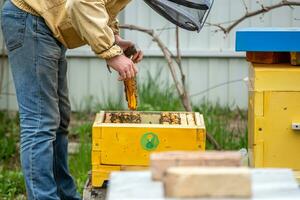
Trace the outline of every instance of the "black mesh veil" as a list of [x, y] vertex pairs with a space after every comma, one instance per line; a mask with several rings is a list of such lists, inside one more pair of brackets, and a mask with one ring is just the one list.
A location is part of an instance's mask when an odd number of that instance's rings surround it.
[[194, 31], [200, 31], [203, 26], [206, 19], [209, 13], [213, 3], [213, 0], [144, 0], [149, 6], [161, 15], [171, 22], [178, 26], [187, 30]]

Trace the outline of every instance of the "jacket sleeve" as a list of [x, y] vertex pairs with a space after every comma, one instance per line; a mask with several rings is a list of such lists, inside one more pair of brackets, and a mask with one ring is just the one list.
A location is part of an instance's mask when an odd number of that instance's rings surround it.
[[115, 17], [110, 23], [109, 21], [109, 26], [112, 30], [114, 34], [115, 35], [119, 35], [119, 31], [120, 33], [119, 29], [119, 25], [118, 27], [119, 23], [119, 22], [117, 18]]
[[67, 0], [66, 7], [68, 14], [71, 19], [72, 24], [77, 32], [91, 47], [94, 52], [100, 57], [104, 59], [108, 59], [113, 57], [117, 55], [121, 55], [123, 53], [121, 48], [115, 44], [114, 33], [112, 29], [109, 25], [109, 16], [106, 10], [105, 5], [106, 0]]

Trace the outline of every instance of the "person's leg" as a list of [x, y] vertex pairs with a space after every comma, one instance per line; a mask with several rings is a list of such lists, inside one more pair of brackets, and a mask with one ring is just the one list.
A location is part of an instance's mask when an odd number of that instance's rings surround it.
[[62, 52], [62, 46], [54, 37], [41, 18], [33, 16], [15, 7], [10, 1], [6, 1], [2, 13], [2, 28], [6, 45], [8, 49], [8, 54], [14, 81], [17, 95], [20, 116], [21, 136], [21, 144], [20, 149], [22, 169], [25, 179], [28, 197], [31, 200], [39, 199], [56, 200], [60, 199], [58, 195], [57, 186], [54, 175], [54, 150], [53, 146], [56, 139], [56, 132], [60, 124], [60, 117], [58, 87], [59, 62]]
[[68, 96], [67, 75], [67, 63], [64, 51], [60, 60], [59, 60], [58, 83], [59, 108], [60, 116], [60, 125], [57, 131], [56, 136], [56, 140], [54, 143], [54, 169], [55, 179], [57, 184], [58, 190], [58, 194], [62, 200], [79, 200], [80, 198], [79, 194], [76, 191], [76, 186], [73, 179], [70, 174], [68, 166], [68, 137], [67, 137], [70, 118], [70, 105]]

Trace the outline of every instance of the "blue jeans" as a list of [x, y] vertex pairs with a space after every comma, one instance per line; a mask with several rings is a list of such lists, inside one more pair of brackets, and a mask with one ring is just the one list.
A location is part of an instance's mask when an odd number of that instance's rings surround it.
[[21, 10], [15, 6], [10, 1], [6, 1], [2, 11], [2, 29], [7, 49], [15, 86], [19, 109], [21, 132], [20, 147], [21, 163], [26, 185], [28, 200], [56, 200], [60, 199], [71, 200], [76, 200], [80, 199], [74, 181], [69, 173], [68, 164], [67, 148], [68, 144], [67, 133], [70, 117], [70, 106], [68, 96], [67, 79], [66, 75], [67, 71], [67, 64], [65, 56], [66, 49], [60, 42], [56, 40], [42, 18], [30, 14]]

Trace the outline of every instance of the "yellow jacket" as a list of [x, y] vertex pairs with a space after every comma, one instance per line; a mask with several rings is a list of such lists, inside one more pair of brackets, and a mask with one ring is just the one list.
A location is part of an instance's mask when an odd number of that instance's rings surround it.
[[54, 36], [63, 44], [68, 48], [75, 48], [86, 44], [90, 45], [93, 51], [101, 58], [108, 59], [117, 55], [121, 55], [123, 53], [121, 48], [113, 43], [115, 42], [114, 35], [119, 33], [118, 24], [116, 17], [121, 10], [131, 1], [129, 0], [11, 0], [15, 5], [21, 9], [34, 15], [43, 17], [46, 23], [53, 33]]

